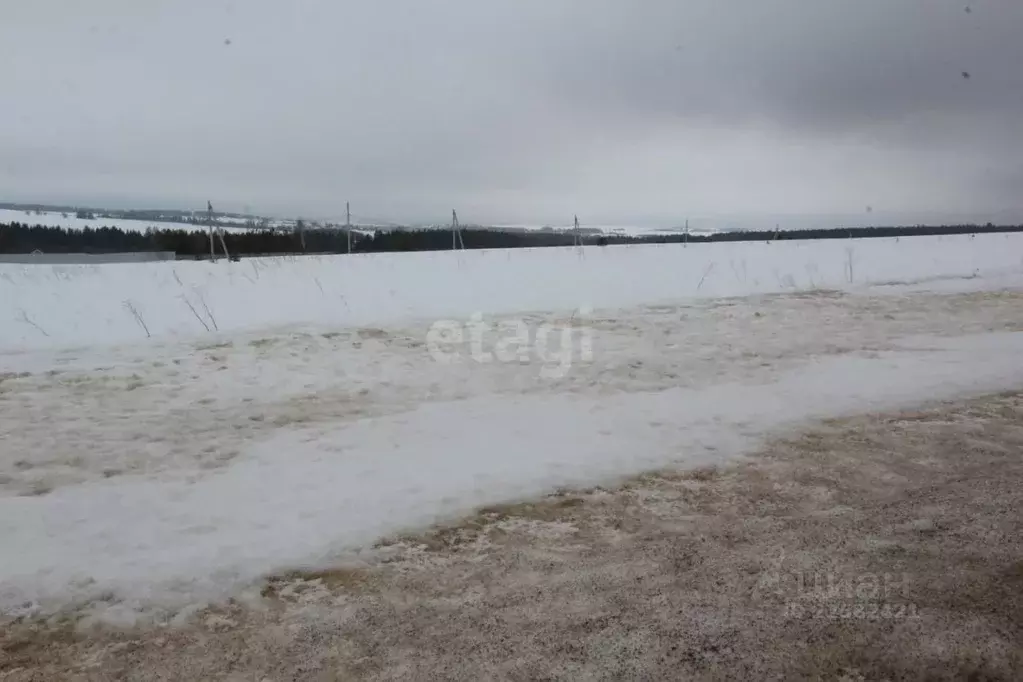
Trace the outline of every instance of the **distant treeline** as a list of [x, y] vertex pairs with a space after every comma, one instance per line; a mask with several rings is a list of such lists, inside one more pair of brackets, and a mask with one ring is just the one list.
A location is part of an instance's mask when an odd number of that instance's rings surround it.
[[[24, 254], [38, 250], [45, 253], [100, 253], [154, 251], [173, 251], [181, 258], [209, 258], [210, 244], [208, 233], [183, 230], [157, 230], [140, 233], [107, 227], [87, 228], [81, 230], [11, 223], [0, 225], [0, 253]], [[1023, 225], [987, 225], [868, 227], [782, 231], [734, 231], [705, 235], [670, 234], [631, 236], [585, 234], [581, 237], [585, 244], [614, 245], [618, 244], [691, 243], [895, 237], [921, 235], [942, 235], [1023, 231]], [[342, 229], [317, 229], [298, 232], [262, 230], [224, 233], [224, 239], [231, 255], [243, 257], [282, 254], [320, 254], [345, 253], [348, 249], [348, 233]], [[425, 230], [397, 230], [367, 234], [352, 232], [352, 251], [356, 253], [449, 250], [453, 247], [451, 230], [437, 228]], [[570, 246], [574, 244], [574, 234], [565, 232], [480, 229], [467, 228], [460, 235], [466, 249], [486, 249]], [[218, 257], [222, 252], [218, 236], [216, 246]]]

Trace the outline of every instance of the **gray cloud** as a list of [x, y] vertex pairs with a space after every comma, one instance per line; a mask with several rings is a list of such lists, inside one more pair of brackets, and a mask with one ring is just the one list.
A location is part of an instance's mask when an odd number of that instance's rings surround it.
[[1023, 160], [1023, 40], [1023, 5], [1013, 0], [977, 0], [968, 15], [962, 2], [949, 0], [734, 0], [526, 0], [491, 4], [462, 0], [353, 2], [245, 0], [96, 0], [88, 4], [38, 0], [6, 8], [0, 31], [0, 85], [7, 105], [0, 110], [0, 191], [9, 198], [200, 206], [211, 196], [222, 206], [307, 215], [337, 215], [348, 198], [366, 215], [413, 220], [442, 219], [454, 205], [470, 220], [560, 222], [577, 212], [594, 222], [624, 221], [677, 222], [694, 215], [808, 213], [854, 215], [868, 204], [897, 215], [982, 215], [1019, 208]]

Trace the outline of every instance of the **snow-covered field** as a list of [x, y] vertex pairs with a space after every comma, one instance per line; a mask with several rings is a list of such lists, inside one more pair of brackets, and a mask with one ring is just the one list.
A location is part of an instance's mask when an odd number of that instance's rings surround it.
[[767, 435], [812, 419], [1013, 388], [1023, 381], [1023, 238], [1017, 234], [962, 237], [427, 253], [91, 266], [0, 266], [0, 581], [0, 612], [8, 615], [79, 608], [113, 618], [231, 596], [255, 595], [260, 578], [277, 571], [325, 565], [369, 548], [378, 538], [470, 512], [476, 506], [545, 493], [559, 486], [586, 486], [665, 466], [694, 466], [741, 456]]
[[406, 320], [468, 319], [473, 313], [515, 314], [533, 311], [577, 312], [587, 308], [620, 308], [686, 299], [706, 299], [819, 289], [856, 290], [866, 285], [934, 282], [1017, 274], [1023, 266], [1023, 235], [1007, 235], [755, 243], [527, 249], [248, 259], [242, 262], [175, 262], [105, 266], [0, 266], [0, 350], [140, 342], [151, 338], [222, 340], [237, 332], [300, 325], [358, 326], [387, 325]]

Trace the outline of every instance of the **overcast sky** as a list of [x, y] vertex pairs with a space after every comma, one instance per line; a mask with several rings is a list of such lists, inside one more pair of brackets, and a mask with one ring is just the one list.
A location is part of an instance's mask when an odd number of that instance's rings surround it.
[[346, 199], [358, 216], [400, 221], [444, 220], [454, 206], [467, 222], [569, 222], [576, 212], [584, 223], [678, 223], [695, 216], [803, 214], [901, 216], [932, 220], [962, 216], [1023, 215], [1023, 1], [1010, 0], [952, 0], [108, 0], [9, 0], [0, 11], [0, 199], [134, 206], [199, 207], [210, 197], [218, 209], [316, 217], [343, 215]]

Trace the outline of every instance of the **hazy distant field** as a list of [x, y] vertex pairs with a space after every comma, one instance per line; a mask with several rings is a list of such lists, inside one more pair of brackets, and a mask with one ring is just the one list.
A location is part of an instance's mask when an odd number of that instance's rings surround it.
[[[150, 221], [98, 217], [94, 219], [79, 218], [73, 213], [45, 212], [38, 213], [7, 209], [0, 209], [0, 224], [9, 223], [20, 223], [34, 226], [39, 225], [47, 227], [61, 227], [71, 230], [80, 230], [87, 227], [95, 229], [105, 227], [118, 228], [125, 231], [144, 232], [148, 229], [159, 230], [207, 230], [206, 226], [197, 226], [186, 223]], [[228, 230], [245, 230], [244, 226], [224, 226]]]

